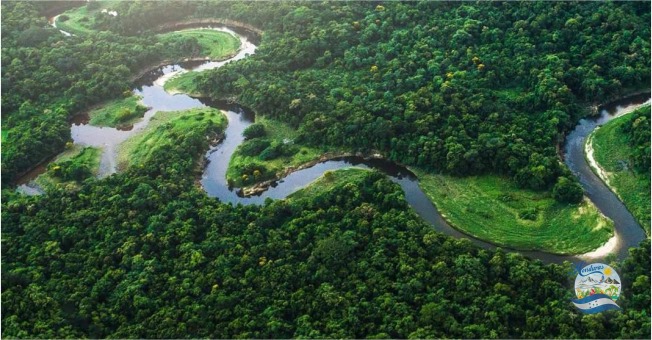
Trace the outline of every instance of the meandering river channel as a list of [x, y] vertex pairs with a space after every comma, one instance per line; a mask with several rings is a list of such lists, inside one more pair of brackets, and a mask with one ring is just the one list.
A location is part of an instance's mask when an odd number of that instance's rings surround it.
[[[469, 236], [452, 227], [444, 220], [430, 200], [420, 188], [416, 176], [406, 168], [382, 159], [363, 159], [359, 157], [345, 157], [326, 161], [305, 169], [294, 172], [274, 183], [258, 196], [243, 197], [238, 189], [229, 187], [226, 178], [228, 163], [237, 146], [243, 142], [242, 131], [254, 122], [254, 115], [237, 106], [191, 97], [185, 94], [169, 94], [163, 88], [164, 82], [176, 74], [190, 70], [198, 71], [220, 67], [229, 62], [244, 58], [255, 53], [256, 46], [245, 36], [225, 27], [211, 27], [238, 36], [241, 41], [241, 49], [237, 55], [225, 61], [178, 64], [161, 67], [147, 74], [137, 82], [133, 92], [142, 98], [142, 103], [150, 108], [141, 119], [129, 131], [89, 125], [87, 119], [79, 119], [71, 124], [71, 134], [75, 144], [102, 148], [99, 177], [107, 176], [118, 171], [117, 148], [123, 141], [144, 129], [156, 112], [178, 110], [210, 106], [222, 109], [229, 121], [224, 140], [206, 153], [207, 163], [200, 182], [207, 194], [224, 202], [236, 204], [260, 204], [267, 198], [282, 199], [320, 177], [325, 171], [353, 167], [380, 170], [403, 189], [407, 201], [420, 217], [433, 226], [436, 230], [457, 238], [465, 238], [483, 248], [496, 248], [492, 244]], [[651, 94], [647, 93], [613, 103], [601, 108], [599, 117], [582, 119], [574, 130], [567, 136], [564, 148], [564, 160], [570, 169], [578, 176], [586, 194], [605, 215], [615, 222], [615, 238], [611, 240], [612, 251], [620, 258], [626, 256], [628, 248], [636, 245], [646, 237], [642, 229], [622, 203], [590, 169], [584, 157], [584, 142], [589, 133], [598, 126], [648, 100]], [[557, 255], [538, 251], [518, 251], [526, 256], [540, 259], [545, 262], [561, 263], [566, 260], [573, 262], [602, 259], [603, 255], [594, 257]], [[23, 192], [34, 193], [33, 184], [22, 185]]]

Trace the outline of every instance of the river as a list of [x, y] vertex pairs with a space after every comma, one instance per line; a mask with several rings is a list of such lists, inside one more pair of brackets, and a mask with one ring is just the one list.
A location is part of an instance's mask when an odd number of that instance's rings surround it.
[[[141, 120], [128, 130], [91, 126], [86, 119], [77, 119], [71, 126], [71, 133], [74, 143], [83, 146], [94, 146], [102, 149], [99, 176], [103, 177], [116, 172], [119, 168], [117, 161], [117, 148], [123, 141], [144, 129], [156, 112], [178, 110], [210, 106], [222, 109], [229, 121], [223, 141], [209, 150], [206, 155], [207, 163], [200, 182], [207, 194], [225, 203], [242, 204], [262, 204], [267, 198], [282, 199], [320, 177], [325, 171], [353, 167], [380, 170], [403, 189], [407, 201], [418, 215], [438, 231], [457, 238], [465, 238], [482, 248], [493, 249], [494, 245], [467, 235], [452, 227], [445, 221], [419, 186], [417, 177], [406, 168], [385, 160], [377, 159], [367, 160], [357, 157], [345, 157], [322, 162], [308, 168], [294, 172], [272, 184], [268, 189], [257, 196], [243, 197], [239, 189], [229, 187], [225, 177], [230, 159], [238, 145], [243, 142], [242, 131], [254, 122], [254, 115], [237, 106], [191, 97], [185, 94], [169, 94], [163, 88], [163, 83], [176, 74], [192, 70], [199, 71], [220, 67], [227, 63], [255, 53], [256, 46], [245, 36], [225, 27], [211, 28], [237, 35], [241, 41], [241, 49], [235, 57], [224, 61], [181, 64], [165, 66], [151, 72], [140, 79], [133, 90], [134, 94], [142, 97], [142, 103], [150, 108]], [[564, 148], [564, 159], [569, 168], [578, 176], [586, 194], [606, 216], [614, 220], [615, 226], [616, 243], [612, 251], [620, 258], [626, 256], [628, 248], [636, 245], [646, 237], [642, 229], [620, 201], [589, 168], [584, 158], [583, 147], [586, 137], [593, 129], [650, 98], [648, 93], [613, 103], [601, 109], [599, 117], [582, 119], [574, 130], [567, 136]], [[517, 251], [526, 256], [539, 259], [548, 263], [560, 263], [564, 261], [599, 260], [605, 257], [570, 256], [558, 255], [536, 251]], [[34, 193], [34, 185], [22, 185], [24, 193]]]

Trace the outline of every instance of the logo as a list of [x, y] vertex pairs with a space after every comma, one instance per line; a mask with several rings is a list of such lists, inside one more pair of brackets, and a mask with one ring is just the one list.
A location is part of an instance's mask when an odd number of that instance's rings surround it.
[[593, 314], [608, 310], [617, 309], [621, 308], [615, 303], [621, 292], [621, 280], [617, 272], [611, 267], [605, 264], [599, 263], [587, 265], [580, 269], [578, 268], [574, 287], [578, 299], [572, 301], [575, 306], [582, 312], [588, 314]]

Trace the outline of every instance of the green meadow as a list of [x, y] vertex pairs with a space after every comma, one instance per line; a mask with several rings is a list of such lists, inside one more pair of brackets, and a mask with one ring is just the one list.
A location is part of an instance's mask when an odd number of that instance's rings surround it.
[[446, 175], [431, 174], [415, 169], [421, 187], [444, 217], [448, 221], [456, 228], [466, 233], [498, 245], [524, 250], [539, 250], [561, 254], [578, 254], [591, 251], [601, 246], [613, 235], [613, 222], [603, 216], [593, 204], [586, 200], [577, 205], [568, 205], [557, 202], [549, 192], [538, 192], [519, 188], [508, 179], [492, 175], [460, 178]]

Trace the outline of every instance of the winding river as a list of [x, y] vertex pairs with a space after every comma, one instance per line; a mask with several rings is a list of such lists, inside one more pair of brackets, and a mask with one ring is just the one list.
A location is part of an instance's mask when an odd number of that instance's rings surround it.
[[[223, 202], [237, 204], [260, 204], [268, 198], [282, 199], [320, 177], [325, 171], [353, 167], [380, 170], [403, 189], [407, 201], [420, 217], [433, 226], [436, 230], [457, 238], [466, 238], [478, 246], [489, 249], [496, 247], [492, 244], [469, 236], [450, 226], [443, 218], [419, 186], [416, 176], [406, 168], [382, 159], [364, 159], [357, 157], [346, 157], [326, 161], [305, 169], [294, 172], [272, 184], [269, 189], [257, 196], [243, 197], [238, 189], [229, 187], [226, 178], [228, 163], [237, 146], [243, 142], [242, 131], [254, 122], [254, 115], [237, 106], [191, 97], [185, 94], [169, 94], [163, 88], [163, 84], [174, 75], [191, 70], [198, 71], [220, 67], [228, 62], [240, 59], [255, 53], [256, 46], [244, 35], [239, 34], [226, 27], [212, 28], [239, 36], [242, 44], [239, 53], [233, 58], [219, 62], [205, 62], [171, 65], [160, 68], [147, 74], [138, 81], [133, 93], [142, 97], [142, 103], [150, 108], [141, 120], [128, 130], [91, 126], [85, 118], [72, 123], [71, 132], [75, 144], [103, 148], [99, 176], [103, 177], [116, 172], [119, 168], [117, 161], [117, 148], [123, 141], [144, 129], [157, 111], [169, 111], [211, 106], [222, 109], [229, 121], [223, 141], [209, 150], [206, 155], [207, 163], [200, 182], [209, 196], [218, 198]], [[648, 100], [650, 95], [647, 93], [610, 104], [601, 110], [598, 118], [583, 119], [567, 137], [564, 149], [564, 159], [569, 168], [579, 177], [586, 194], [604, 214], [615, 222], [615, 235], [610, 245], [619, 258], [626, 256], [628, 248], [636, 245], [647, 236], [622, 203], [588, 167], [583, 151], [584, 142], [589, 133], [598, 126]], [[523, 255], [550, 263], [560, 263], [564, 261], [597, 260], [604, 255], [565, 256], [536, 251], [517, 251]], [[23, 185], [23, 191], [34, 190], [32, 185]]]

